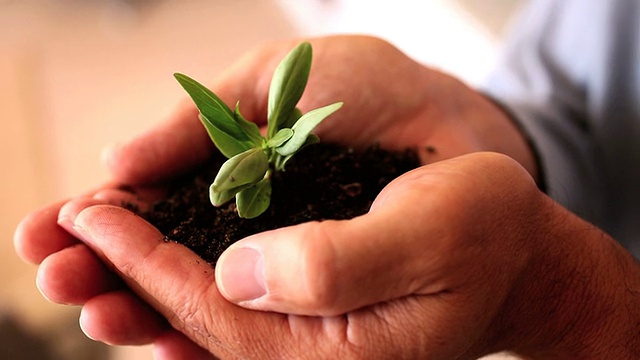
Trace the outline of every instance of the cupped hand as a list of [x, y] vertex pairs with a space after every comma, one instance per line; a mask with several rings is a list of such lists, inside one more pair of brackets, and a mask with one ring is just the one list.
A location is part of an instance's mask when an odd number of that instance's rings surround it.
[[[398, 178], [381, 193], [368, 214], [348, 221], [313, 222], [263, 233], [241, 240], [224, 253], [215, 270], [185, 247], [165, 240], [156, 229], [125, 209], [83, 198], [71, 202], [68, 226], [147, 303], [181, 333], [216, 356], [235, 358], [320, 358], [330, 356], [340, 358], [366, 358], [395, 356], [401, 358], [472, 358], [508, 347], [497, 335], [507, 323], [508, 302], [519, 287], [533, 251], [531, 232], [546, 221], [550, 202], [538, 191], [532, 178], [512, 159], [492, 153], [477, 153], [423, 167]], [[83, 328], [91, 335], [104, 330], [106, 303], [102, 307], [83, 311]], [[119, 295], [108, 292], [94, 298]], [[141, 316], [128, 310], [127, 317]]]
[[[530, 173], [535, 174], [535, 166], [525, 141], [503, 112], [484, 97], [449, 76], [424, 67], [404, 55], [388, 43], [369, 37], [332, 37], [311, 40], [314, 47], [314, 62], [307, 90], [299, 105], [303, 111], [337, 101], [345, 101], [345, 107], [316, 129], [323, 140], [340, 142], [360, 147], [376, 142], [390, 148], [416, 147], [426, 164], [470, 152], [489, 150], [504, 153], [518, 160]], [[59, 222], [70, 231], [65, 231], [56, 224], [61, 202], [26, 217], [16, 233], [16, 249], [27, 261], [38, 263], [43, 262], [38, 279], [41, 290], [53, 301], [85, 305], [85, 313], [102, 315], [85, 315], [84, 319], [106, 319], [111, 311], [120, 308], [132, 331], [114, 338], [115, 328], [103, 321], [88, 321], [93, 327], [85, 324], [85, 331], [93, 332], [93, 337], [115, 344], [136, 344], [164, 339], [166, 353], [170, 354], [174, 340], [180, 350], [189, 342], [168, 327], [162, 316], [131, 292], [89, 251], [77, 242], [75, 230], [68, 225], [79, 209], [92, 204], [110, 202], [109, 196], [82, 203], [69, 204]], [[161, 182], [203, 163], [212, 152], [212, 145], [197, 118], [196, 110], [190, 102], [186, 102], [169, 121], [125, 144], [110, 148], [103, 158], [113, 174], [115, 183], [144, 186]], [[240, 100], [243, 115], [264, 124], [268, 84], [273, 70], [284, 54], [297, 43], [293, 41], [269, 46], [249, 54], [213, 83], [212, 89], [231, 105]], [[68, 276], [58, 276], [62, 271], [82, 273], [81, 281], [74, 281]], [[244, 304], [258, 308], [267, 306], [255, 301]], [[309, 230], [325, 228], [316, 224], [310, 224]], [[227, 296], [233, 295], [233, 289], [229, 286], [225, 291]], [[324, 309], [314, 309], [322, 316]]]
[[[320, 125], [315, 131], [323, 141], [337, 142], [360, 148], [376, 143], [391, 149], [415, 148], [427, 163], [477, 151], [492, 151], [507, 154], [522, 164], [535, 177], [537, 171], [532, 153], [522, 135], [504, 112], [485, 97], [452, 77], [419, 64], [385, 41], [368, 36], [333, 36], [309, 40], [313, 47], [313, 61], [309, 81], [299, 106], [303, 112], [339, 101], [344, 102], [344, 106]], [[128, 184], [146, 184], [163, 180], [202, 163], [212, 151], [212, 144], [197, 117], [197, 111], [190, 100], [184, 102], [169, 121], [125, 144], [111, 147], [104, 154], [104, 159], [116, 180]], [[249, 53], [212, 82], [210, 88], [228, 104], [239, 102], [243, 116], [260, 124], [266, 124], [268, 87], [274, 70], [279, 62], [299, 41], [294, 40], [271, 44]]]
[[111, 344], [124, 345], [139, 345], [153, 343], [157, 359], [209, 359], [211, 355], [169, 325], [165, 319], [129, 289], [120, 278], [104, 265], [94, 252], [78, 239], [78, 234], [68, 225], [70, 216], [74, 217], [81, 208], [90, 204], [103, 204], [111, 202], [121, 206], [122, 201], [135, 202], [142, 205], [156, 196], [157, 191], [148, 192], [141, 198], [126, 191], [119, 190], [116, 184], [106, 184], [100, 188], [83, 195], [84, 202], [68, 203], [68, 200], [55, 203], [33, 212], [21, 222], [15, 232], [14, 241], [16, 251], [21, 258], [27, 262], [39, 265], [36, 283], [42, 294], [50, 301], [68, 305], [82, 305], [81, 326], [85, 328], [85, 318], [91, 318], [87, 322], [94, 324], [85, 331], [89, 337]]

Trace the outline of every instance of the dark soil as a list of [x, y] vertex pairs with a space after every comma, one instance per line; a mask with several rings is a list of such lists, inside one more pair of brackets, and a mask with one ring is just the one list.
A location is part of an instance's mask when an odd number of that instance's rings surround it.
[[187, 246], [209, 263], [214, 264], [222, 252], [234, 242], [255, 233], [314, 220], [347, 219], [366, 213], [377, 195], [391, 180], [406, 172], [419, 166], [418, 158], [414, 151], [391, 152], [375, 147], [359, 152], [337, 145], [322, 143], [307, 147], [289, 161], [285, 172], [274, 174], [271, 205], [265, 213], [254, 219], [242, 219], [237, 216], [234, 201], [217, 208], [209, 202], [208, 189], [224, 159], [221, 155], [209, 165], [202, 168], [203, 172], [191, 176], [178, 183], [167, 198], [156, 203], [151, 210], [140, 215], [153, 224], [166, 236], [167, 241], [174, 241]]

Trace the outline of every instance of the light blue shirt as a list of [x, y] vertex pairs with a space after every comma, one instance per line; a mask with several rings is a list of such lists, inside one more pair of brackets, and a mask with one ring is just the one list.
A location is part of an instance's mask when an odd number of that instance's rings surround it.
[[505, 48], [504, 56], [496, 70], [483, 87], [484, 91], [508, 108], [530, 138], [537, 151], [549, 195], [575, 213], [605, 230], [630, 250], [636, 258], [640, 258], [640, 0], [542, 0], [529, 2]]

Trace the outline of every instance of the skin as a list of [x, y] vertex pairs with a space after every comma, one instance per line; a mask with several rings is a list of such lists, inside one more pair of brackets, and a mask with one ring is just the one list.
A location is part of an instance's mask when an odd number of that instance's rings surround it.
[[[300, 104], [303, 111], [337, 101], [345, 101], [345, 106], [316, 130], [322, 139], [362, 147], [374, 141], [390, 148], [416, 147], [426, 165], [396, 179], [378, 195], [369, 214], [347, 221], [312, 222], [255, 235], [240, 241], [225, 252], [214, 270], [183, 246], [163, 241], [163, 236], [145, 221], [116, 205], [124, 199], [144, 205], [157, 195], [158, 184], [205, 161], [212, 148], [191, 104], [185, 103], [172, 119], [131, 142], [111, 148], [104, 155], [115, 181], [88, 194], [38, 210], [25, 218], [16, 231], [15, 246], [22, 259], [39, 265], [37, 284], [44, 296], [60, 304], [82, 305], [81, 326], [89, 337], [112, 345], [153, 344], [157, 359], [258, 358], [370, 358], [471, 359], [496, 351], [508, 350], [528, 358], [638, 358], [640, 265], [608, 235], [565, 210], [538, 190], [536, 165], [527, 143], [507, 116], [486, 98], [449, 76], [421, 66], [381, 40], [365, 37], [333, 37], [313, 40], [314, 62], [308, 89]], [[211, 89], [229, 104], [240, 98], [244, 115], [264, 124], [266, 93], [273, 67], [298, 41], [272, 45], [248, 55], [216, 81]], [[136, 192], [119, 190], [114, 184], [126, 184]]]

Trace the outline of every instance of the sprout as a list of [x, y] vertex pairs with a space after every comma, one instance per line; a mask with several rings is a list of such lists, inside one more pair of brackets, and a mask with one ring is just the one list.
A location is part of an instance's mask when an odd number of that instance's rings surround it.
[[191, 97], [200, 113], [199, 117], [213, 142], [222, 154], [229, 159], [223, 164], [210, 188], [210, 200], [214, 206], [220, 206], [235, 197], [239, 216], [245, 218], [254, 218], [263, 213], [270, 205], [271, 191], [271, 176], [274, 171], [283, 171], [287, 162], [305, 146], [318, 142], [318, 137], [312, 133], [314, 128], [342, 106], [341, 102], [336, 103], [302, 114], [296, 106], [306, 86], [311, 66], [312, 50], [310, 43], [304, 42], [291, 51], [283, 60], [276, 69], [270, 85], [268, 103], [268, 124], [266, 137], [262, 136], [257, 125], [243, 117], [239, 110], [239, 103], [233, 111], [216, 95], [198, 82], [185, 75], [177, 73], [174, 76]]

